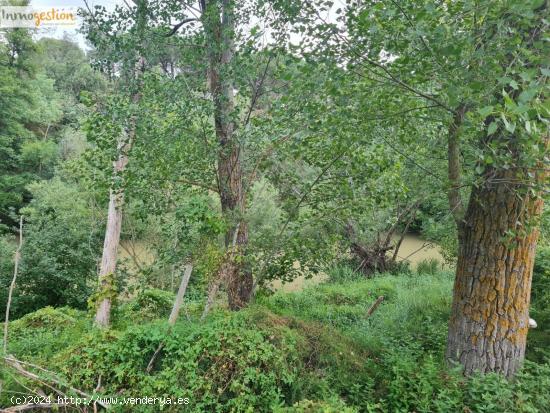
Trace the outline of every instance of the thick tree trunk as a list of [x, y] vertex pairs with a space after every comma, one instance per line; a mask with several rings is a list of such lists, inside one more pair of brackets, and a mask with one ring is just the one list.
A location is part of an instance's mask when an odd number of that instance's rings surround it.
[[238, 231], [237, 236], [236, 247], [239, 252], [231, 262], [224, 266], [225, 276], [228, 284], [227, 288], [229, 305], [231, 309], [239, 309], [247, 305], [250, 299], [253, 282], [252, 275], [245, 269], [239, 256], [245, 253], [245, 249], [248, 243], [248, 228], [243, 219], [245, 208], [245, 200], [243, 188], [241, 157], [241, 147], [234, 135], [234, 91], [230, 71], [230, 67], [234, 53], [234, 0], [223, 0], [219, 11], [215, 1], [207, 1], [205, 15], [205, 28], [210, 42], [209, 49], [209, 60], [208, 81], [214, 104], [214, 117], [216, 133], [220, 147], [218, 153], [218, 184], [222, 211], [227, 222], [231, 223], [226, 233], [225, 241], [227, 249], [231, 247], [231, 241], [235, 232]]
[[[453, 297], [453, 302], [448, 334], [447, 358], [463, 365], [465, 374], [476, 372], [497, 372], [509, 377], [517, 371], [524, 358], [529, 318], [529, 307], [532, 272], [538, 233], [536, 222], [542, 211], [543, 201], [518, 183], [518, 174], [511, 170], [490, 170], [485, 174], [486, 180], [484, 185], [473, 189], [463, 221], [459, 226], [459, 251]], [[524, 171], [522, 176], [528, 177]]]

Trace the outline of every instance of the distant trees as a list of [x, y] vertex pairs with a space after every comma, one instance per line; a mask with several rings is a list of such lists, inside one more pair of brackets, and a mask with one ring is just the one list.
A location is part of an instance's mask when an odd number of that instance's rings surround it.
[[95, 193], [83, 188], [77, 176], [67, 173], [71, 167], [63, 161], [72, 159], [86, 148], [86, 143], [79, 129], [88, 111], [87, 101], [103, 90], [102, 78], [92, 69], [84, 52], [74, 43], [67, 40], [43, 39], [35, 42], [25, 28], [5, 31], [4, 41], [0, 43], [0, 234], [2, 247], [0, 247], [0, 306], [5, 306], [9, 274], [13, 265], [13, 235], [17, 236], [17, 221], [20, 214], [25, 216], [25, 239], [11, 311], [14, 318], [48, 305], [69, 305], [79, 308], [86, 308], [88, 298], [92, 291], [90, 275], [95, 274], [99, 240], [96, 226], [101, 218], [94, 209]]

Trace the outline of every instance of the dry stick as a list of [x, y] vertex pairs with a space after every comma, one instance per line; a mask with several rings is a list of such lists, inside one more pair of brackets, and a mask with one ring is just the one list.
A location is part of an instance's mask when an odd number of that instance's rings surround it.
[[[50, 384], [46, 383], [46, 379], [57, 385], [65, 387], [70, 390], [70, 391], [88, 399], [92, 399], [92, 395], [75, 388], [53, 377], [54, 373], [33, 364], [18, 360], [13, 357], [12, 355], [2, 357], [6, 364], [10, 366], [23, 376], [27, 378], [43, 384], [55, 392], [66, 398], [66, 396], [63, 392]], [[50, 377], [42, 378], [36, 374], [23, 368], [22, 364], [34, 367], [51, 375]], [[98, 401], [96, 403], [108, 410], [108, 406]]]
[[[185, 266], [184, 276], [183, 275], [173, 307], [168, 321], [170, 326], [167, 333], [168, 334], [170, 333], [172, 328], [176, 323], [186, 290], [193, 268], [193, 264], [189, 264]], [[160, 352], [164, 346], [164, 341], [162, 341], [156, 349], [147, 366], [146, 371], [148, 374], [152, 370], [154, 362]]]
[[169, 323], [171, 326], [175, 325], [176, 321], [178, 317], [181, 306], [182, 306], [183, 300], [190, 278], [193, 267], [193, 265], [189, 264], [185, 266], [185, 270], [178, 291], [171, 313], [169, 317]]
[[384, 299], [384, 296], [379, 296], [377, 299], [369, 309], [366, 314], [365, 318], [367, 318], [371, 316], [372, 314], [378, 307]]
[[15, 253], [14, 260], [14, 274], [9, 288], [8, 297], [5, 316], [4, 326], [3, 347], [3, 353], [7, 355], [8, 333], [9, 316], [12, 297], [13, 292], [15, 288], [18, 271], [18, 267], [20, 259], [22, 243], [23, 241], [23, 216], [20, 216], [19, 231], [19, 243]]
[[7, 413], [21, 412], [28, 411], [33, 411], [36, 409], [44, 410], [47, 409], [52, 410], [56, 410], [62, 407], [71, 407], [71, 404], [67, 403], [39, 403], [35, 404], [28, 404], [13, 406], [2, 410], [2, 412]]

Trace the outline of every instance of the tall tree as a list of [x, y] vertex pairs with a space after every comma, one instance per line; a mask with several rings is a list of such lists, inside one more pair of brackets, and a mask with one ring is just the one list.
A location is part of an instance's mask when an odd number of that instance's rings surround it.
[[[448, 148], [448, 179], [443, 189], [448, 191], [450, 210], [457, 222], [459, 250], [452, 313], [449, 326], [447, 357], [462, 364], [466, 373], [495, 371], [510, 377], [516, 372], [524, 357], [527, 332], [532, 269], [538, 234], [537, 223], [542, 208], [544, 188], [548, 183], [548, 97], [549, 55], [544, 33], [548, 30], [548, 2], [543, 0], [475, 1], [435, 3], [431, 1], [348, 2], [350, 6], [337, 13], [336, 23], [327, 21], [319, 12], [322, 8], [305, 8], [319, 23], [312, 28], [313, 37], [323, 36], [323, 51], [328, 47], [353, 76], [361, 78], [369, 85], [385, 91], [387, 97], [379, 109], [388, 114], [392, 102], [401, 102], [401, 114], [418, 113], [428, 106], [435, 117], [432, 127], [448, 130], [445, 137]], [[469, 200], [464, 212], [462, 199], [469, 191]], [[311, 41], [305, 44], [310, 48], [316, 45]]]
[[[486, 161], [477, 182], [473, 186], [467, 208], [462, 218], [457, 215], [459, 250], [447, 347], [447, 357], [462, 364], [466, 373], [495, 371], [510, 377], [516, 373], [524, 359], [529, 319], [529, 309], [532, 273], [538, 236], [538, 227], [543, 205], [542, 189], [548, 185], [547, 160], [549, 132], [548, 127], [548, 111], [539, 106], [548, 95], [546, 65], [548, 61], [541, 60], [548, 49], [541, 45], [541, 37], [547, 29], [547, 2], [528, 2], [523, 8], [516, 4], [511, 14], [508, 10], [500, 10], [493, 28], [496, 33], [517, 46], [506, 55], [501, 62], [504, 72], [514, 76], [508, 69], [518, 60], [523, 67], [515, 69], [523, 81], [516, 88], [516, 81], [512, 79], [502, 92], [497, 94], [491, 106], [480, 110], [488, 115], [485, 121], [487, 136], [480, 141], [482, 148], [491, 148], [491, 153], [485, 153]], [[458, 109], [449, 137], [449, 163], [450, 177], [457, 179], [458, 175], [451, 173], [459, 168], [453, 162], [452, 148], [462, 109]], [[450, 195], [450, 205], [456, 213], [461, 202], [458, 197]], [[456, 186], [452, 183], [450, 194], [458, 194]], [[485, 37], [482, 42], [491, 40]]]
[[[113, 181], [109, 191], [109, 200], [103, 250], [99, 271], [99, 287], [96, 296], [97, 304], [95, 320], [97, 325], [101, 327], [109, 327], [112, 301], [116, 294], [116, 290], [114, 280], [118, 257], [118, 250], [121, 236], [125, 187], [124, 182], [124, 173], [129, 161], [129, 153], [136, 139], [137, 119], [136, 110], [141, 98], [141, 90], [143, 74], [145, 70], [144, 43], [148, 9], [148, 4], [147, 0], [136, 1], [136, 8], [127, 11], [135, 22], [128, 32], [122, 35], [118, 34], [119, 39], [115, 39], [98, 27], [99, 15], [90, 13], [89, 17], [88, 36], [98, 47], [98, 53], [104, 52], [110, 62], [121, 66], [122, 77], [121, 82], [124, 88], [130, 92], [128, 117], [126, 123], [117, 139], [116, 158], [113, 162]], [[110, 55], [109, 39], [120, 45], [121, 41], [127, 49], [122, 48], [114, 55]], [[111, 25], [117, 22], [107, 20]], [[128, 50], [130, 46], [134, 46], [132, 50]], [[103, 49], [107, 45], [107, 52]]]
[[[214, 106], [214, 116], [215, 130], [219, 145], [217, 164], [217, 179], [222, 211], [229, 225], [225, 237], [225, 247], [231, 247], [232, 239], [236, 239], [236, 246], [243, 254], [248, 242], [248, 227], [244, 219], [245, 207], [245, 195], [243, 185], [243, 173], [240, 144], [235, 135], [235, 123], [234, 82], [232, 78], [232, 62], [235, 50], [235, 5], [233, 0], [206, 0], [201, 3], [206, 43], [208, 50], [208, 83]], [[244, 308], [250, 299], [253, 283], [252, 274], [242, 266], [243, 260], [231, 259], [227, 265], [221, 269], [227, 273], [222, 275], [227, 279], [228, 298], [230, 309]]]
[[43, 69], [34, 62], [33, 57], [37, 55], [37, 46], [26, 29], [14, 29], [6, 32], [0, 45], [0, 231], [10, 230], [16, 232], [19, 209], [27, 204], [32, 197], [25, 187], [34, 180], [51, 177], [53, 165], [57, 154], [55, 141], [47, 139], [50, 127], [58, 123], [62, 116], [60, 94], [55, 90], [53, 80], [49, 79]]

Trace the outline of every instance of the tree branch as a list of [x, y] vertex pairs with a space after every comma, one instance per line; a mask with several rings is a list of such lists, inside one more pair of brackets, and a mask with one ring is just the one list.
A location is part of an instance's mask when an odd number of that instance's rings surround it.
[[165, 35], [165, 37], [169, 37], [175, 34], [184, 24], [195, 21], [199, 21], [197, 18], [191, 17], [183, 20], [179, 23], [174, 26], [169, 33]]
[[448, 173], [449, 185], [448, 196], [449, 206], [458, 229], [460, 229], [464, 211], [463, 203], [460, 192], [461, 182], [460, 142], [460, 131], [466, 111], [466, 106], [461, 104], [456, 111], [450, 126], [448, 134]]

